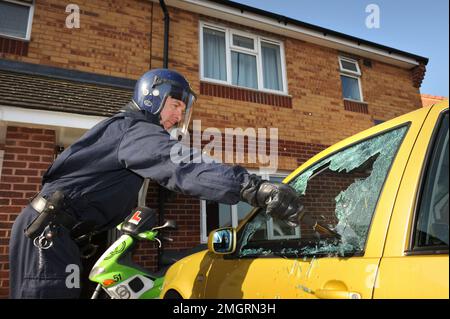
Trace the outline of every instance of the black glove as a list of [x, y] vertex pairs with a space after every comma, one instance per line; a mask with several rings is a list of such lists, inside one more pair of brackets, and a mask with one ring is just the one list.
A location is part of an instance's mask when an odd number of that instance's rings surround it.
[[266, 207], [266, 213], [275, 218], [282, 220], [292, 227], [296, 227], [297, 226], [302, 215], [303, 206], [300, 202], [299, 196], [293, 188], [286, 184], [278, 183], [274, 183], [261, 179], [259, 176], [252, 174], [249, 178], [248, 182], [243, 185], [240, 194], [241, 199], [253, 206], [258, 207]]

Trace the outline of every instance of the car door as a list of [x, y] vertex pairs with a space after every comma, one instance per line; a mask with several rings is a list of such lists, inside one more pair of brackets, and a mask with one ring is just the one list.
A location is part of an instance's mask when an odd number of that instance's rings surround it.
[[379, 285], [375, 290], [374, 298], [449, 298], [449, 204], [449, 116], [448, 105], [434, 106], [427, 119], [415, 145], [406, 169], [395, 205], [392, 219], [387, 238], [385, 250], [381, 262], [378, 279]]
[[325, 234], [308, 224], [302, 223], [297, 231], [289, 230], [283, 222], [268, 218], [263, 210], [256, 211], [239, 229], [236, 254], [225, 256], [214, 255], [207, 276], [204, 297], [209, 298], [372, 298], [378, 270], [393, 206], [401, 178], [410, 153], [428, 111], [424, 109], [376, 127], [335, 145], [323, 153], [313, 158], [285, 179], [302, 196], [306, 211], [309, 215], [338, 232], [341, 238]]

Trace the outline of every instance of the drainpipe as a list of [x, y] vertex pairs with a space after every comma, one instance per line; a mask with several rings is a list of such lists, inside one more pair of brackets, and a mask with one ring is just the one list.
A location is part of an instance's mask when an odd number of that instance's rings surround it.
[[[161, 186], [159, 186], [158, 191], [158, 200], [159, 222], [160, 226], [164, 223], [165, 219], [165, 205], [169, 200], [173, 199], [175, 194], [167, 189]], [[157, 270], [160, 271], [163, 265], [163, 262], [164, 244], [167, 244], [167, 242], [163, 242], [161, 247], [158, 247], [157, 266]]]
[[[159, 216], [158, 214], [159, 225], [162, 225], [164, 220], [165, 209], [165, 205], [166, 197], [164, 193], [164, 190], [162, 186], [158, 186], [158, 208]], [[161, 270], [162, 264], [163, 246], [165, 243], [163, 242], [161, 246], [161, 247], [158, 247], [157, 252], [157, 271]]]
[[169, 42], [169, 31], [170, 19], [168, 11], [165, 3], [164, 0], [159, 0], [160, 5], [162, 10], [164, 14], [164, 39], [163, 68], [167, 69], [168, 67], [168, 53], [169, 46], [168, 48]]
[[[164, 41], [163, 64], [163, 68], [168, 69], [168, 65], [169, 33], [170, 17], [164, 0], [159, 0], [160, 6], [164, 14]], [[160, 186], [159, 185], [158, 192], [158, 199], [159, 221], [161, 225], [165, 219], [165, 204], [168, 198], [168, 193], [166, 189]], [[164, 251], [163, 245], [161, 248], [158, 248], [157, 265], [158, 270], [160, 270], [162, 266], [162, 258]]]

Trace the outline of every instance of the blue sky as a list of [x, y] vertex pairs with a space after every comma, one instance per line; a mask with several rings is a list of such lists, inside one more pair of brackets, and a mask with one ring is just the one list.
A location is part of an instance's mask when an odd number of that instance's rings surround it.
[[[449, 97], [449, 0], [443, 0], [305, 0], [234, 0], [234, 1], [272, 12], [280, 14], [302, 21], [327, 28], [398, 49], [426, 57], [430, 59], [424, 81], [421, 88], [421, 93], [444, 96]], [[366, 7], [370, 4], [376, 4], [380, 9], [380, 28], [367, 29], [365, 21], [370, 13], [366, 13]]]

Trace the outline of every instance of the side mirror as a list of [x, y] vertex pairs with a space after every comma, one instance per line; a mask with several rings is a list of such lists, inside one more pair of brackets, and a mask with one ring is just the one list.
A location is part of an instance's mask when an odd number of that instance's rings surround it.
[[164, 224], [160, 226], [152, 228], [152, 230], [164, 229], [171, 230], [176, 230], [177, 228], [176, 221], [174, 220], [166, 220]]
[[165, 220], [167, 221], [163, 224], [163, 228], [171, 230], [175, 230], [177, 229], [177, 225], [175, 220]]
[[208, 250], [214, 253], [219, 254], [231, 254], [235, 252], [236, 246], [236, 232], [234, 228], [222, 228], [213, 231], [209, 234], [208, 243]]

